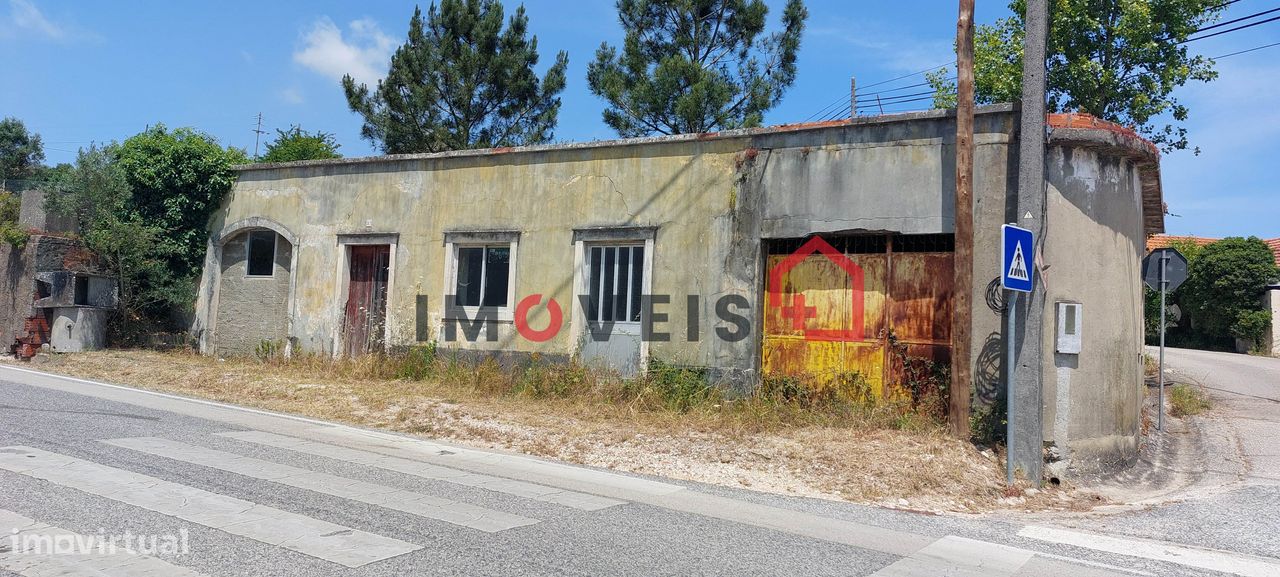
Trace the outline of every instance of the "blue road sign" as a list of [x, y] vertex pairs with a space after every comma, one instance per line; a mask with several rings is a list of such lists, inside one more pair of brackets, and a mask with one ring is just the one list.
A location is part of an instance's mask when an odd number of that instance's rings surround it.
[[1031, 292], [1033, 287], [1034, 263], [1034, 237], [1032, 231], [1012, 225], [1006, 224], [1002, 226], [1002, 265], [1001, 274], [1002, 284], [1005, 289], [1021, 292]]

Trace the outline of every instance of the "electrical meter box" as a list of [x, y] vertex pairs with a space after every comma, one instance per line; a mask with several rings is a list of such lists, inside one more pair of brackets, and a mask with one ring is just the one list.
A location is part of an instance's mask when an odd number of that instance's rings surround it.
[[1069, 302], [1057, 302], [1056, 352], [1063, 354], [1080, 354], [1082, 343], [1082, 304]]

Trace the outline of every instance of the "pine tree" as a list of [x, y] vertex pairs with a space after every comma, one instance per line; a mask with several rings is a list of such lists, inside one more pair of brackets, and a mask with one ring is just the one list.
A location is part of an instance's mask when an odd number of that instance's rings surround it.
[[697, 133], [761, 125], [764, 112], [776, 105], [795, 78], [797, 53], [808, 12], [801, 0], [789, 0], [784, 10], [781, 31], [763, 37], [768, 9], [763, 0], [618, 0], [619, 19], [626, 32], [622, 52], [603, 42], [588, 70], [590, 91], [608, 101], [603, 120], [624, 137], [658, 134]]
[[527, 18], [521, 5], [503, 28], [503, 5], [497, 0], [443, 0], [438, 9], [433, 3], [425, 19], [417, 7], [411, 20], [407, 42], [393, 54], [387, 76], [372, 91], [347, 75], [341, 80], [350, 108], [365, 119], [361, 134], [387, 154], [434, 152], [459, 149], [529, 145], [551, 140], [560, 105], [559, 93], [564, 89], [568, 54], [562, 51], [540, 80], [533, 70], [539, 61], [536, 36], [527, 36]]

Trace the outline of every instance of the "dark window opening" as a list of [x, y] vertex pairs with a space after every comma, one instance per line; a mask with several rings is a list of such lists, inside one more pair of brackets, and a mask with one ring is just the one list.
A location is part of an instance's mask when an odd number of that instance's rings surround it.
[[76, 276], [75, 279], [73, 301], [75, 305], [82, 306], [87, 306], [89, 303], [89, 278], [84, 276]]
[[251, 231], [248, 238], [248, 254], [247, 275], [252, 276], [272, 276], [274, 272], [274, 267], [276, 243], [276, 233], [272, 231]]
[[457, 271], [455, 289], [455, 306], [485, 306], [504, 307], [508, 305], [508, 297], [510, 277], [510, 248], [507, 244], [494, 246], [462, 247], [457, 248]]
[[[822, 236], [830, 245], [842, 254], [881, 254], [889, 252], [915, 253], [926, 252], [954, 252], [954, 234], [887, 235], [883, 234], [861, 234], [840, 236]], [[766, 250], [768, 255], [787, 255], [796, 252], [812, 237], [805, 238], [775, 239], [766, 241]]]
[[587, 310], [588, 320], [592, 322], [639, 322], [641, 315], [641, 295], [643, 284], [644, 246], [592, 246], [590, 250], [588, 288], [589, 300]]
[[895, 235], [893, 239], [893, 252], [913, 253], [930, 252], [954, 252], [955, 243], [953, 234], [922, 234], [920, 235]]

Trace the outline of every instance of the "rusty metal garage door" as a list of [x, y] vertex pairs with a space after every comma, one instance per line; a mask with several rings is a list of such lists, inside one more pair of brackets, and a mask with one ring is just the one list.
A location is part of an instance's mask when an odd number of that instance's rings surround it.
[[821, 239], [821, 243], [808, 239], [772, 241], [767, 244], [767, 266], [771, 279], [766, 281], [762, 367], [766, 375], [795, 375], [823, 387], [857, 372], [864, 379], [874, 396], [882, 396], [902, 380], [903, 357], [922, 357], [938, 362], [948, 362], [953, 280], [952, 235], [861, 235]]

